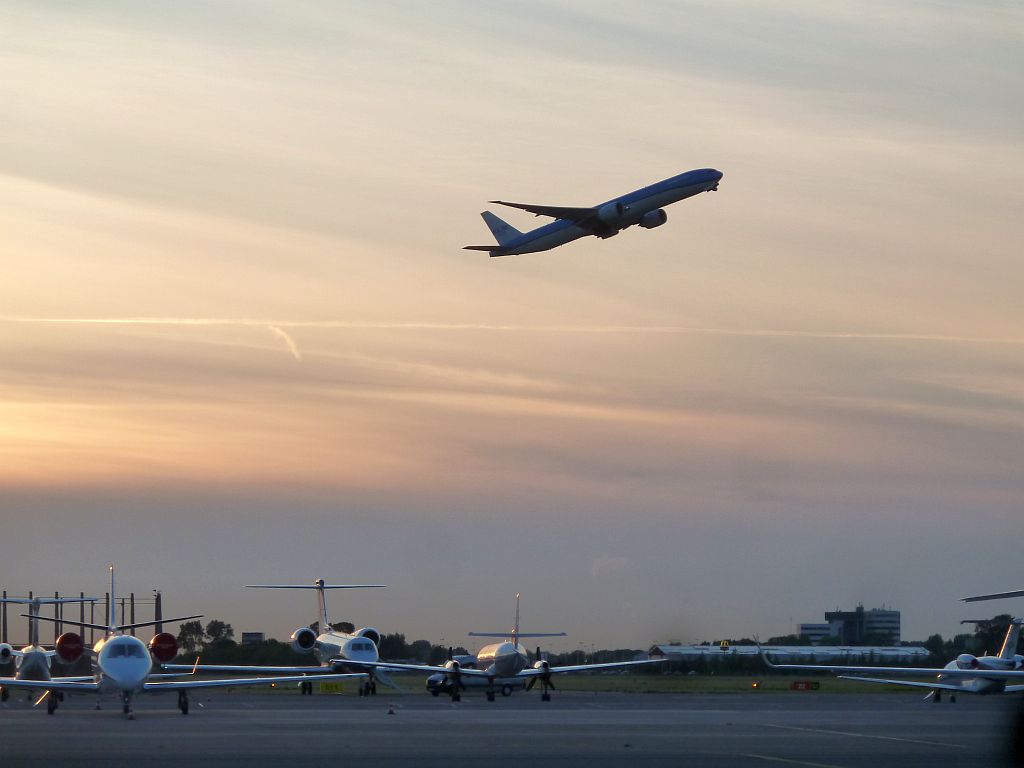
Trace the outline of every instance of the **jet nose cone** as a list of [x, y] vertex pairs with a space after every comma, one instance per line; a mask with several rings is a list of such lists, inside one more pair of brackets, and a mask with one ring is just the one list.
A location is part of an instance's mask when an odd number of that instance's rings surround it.
[[715, 169], [711, 169], [712, 178], [717, 181], [719, 181], [725, 176], [722, 172]]

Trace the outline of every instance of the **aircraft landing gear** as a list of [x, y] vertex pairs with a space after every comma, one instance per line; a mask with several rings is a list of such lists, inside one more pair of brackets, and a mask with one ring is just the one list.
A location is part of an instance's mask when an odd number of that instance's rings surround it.
[[131, 695], [128, 691], [122, 694], [123, 709], [122, 707], [123, 713], [127, 719], [134, 720], [134, 713], [131, 704]]
[[550, 702], [551, 700], [551, 694], [546, 691], [544, 691], [541, 696], [541, 700], [544, 702]]
[[5, 688], [0, 687], [0, 702], [6, 702], [9, 698], [9, 691]]
[[940, 703], [941, 701], [941, 691], [937, 689], [937, 690], [934, 691], [933, 702], [936, 703]]
[[955, 694], [950, 694], [949, 699], [950, 704], [956, 703], [956, 694], [954, 693]]
[[183, 715], [187, 715], [189, 712], [189, 700], [187, 691], [183, 690], [179, 691], [178, 700], [178, 707]]
[[310, 681], [304, 681], [300, 683], [300, 695], [312, 695], [313, 691], [313, 683]]
[[58, 707], [59, 702], [55, 693], [54, 692], [50, 692], [47, 697], [47, 715], [53, 715]]
[[506, 684], [502, 686], [501, 691], [501, 695], [504, 697], [508, 697], [512, 695], [513, 689], [511, 685]]

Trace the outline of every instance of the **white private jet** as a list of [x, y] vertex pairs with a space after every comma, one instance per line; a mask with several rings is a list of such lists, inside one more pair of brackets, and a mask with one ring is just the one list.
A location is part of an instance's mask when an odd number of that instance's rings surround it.
[[[39, 640], [38, 619], [40, 606], [73, 603], [97, 602], [97, 598], [90, 597], [48, 598], [44, 597], [16, 598], [0, 598], [0, 603], [27, 605], [29, 612], [29, 643], [19, 650], [7, 643], [0, 643], [0, 665], [6, 666], [13, 662], [15, 670], [15, 678], [21, 680], [51, 681], [51, 660], [66, 664], [73, 664], [82, 655], [83, 647], [81, 639], [75, 632], [64, 633], [57, 638], [52, 649], [42, 646]], [[0, 701], [7, 701], [9, 694], [8, 687], [0, 687]], [[51, 712], [56, 708], [57, 698], [48, 697], [48, 708]], [[87, 677], [60, 677], [59, 680], [83, 680]]]
[[511, 633], [487, 633], [469, 632], [469, 636], [503, 638], [503, 642], [486, 645], [476, 653], [476, 668], [471, 668], [452, 658], [443, 665], [429, 665], [382, 662], [361, 662], [362, 665], [388, 669], [427, 672], [433, 676], [444, 675], [448, 682], [445, 686], [434, 677], [435, 687], [448, 690], [453, 702], [461, 701], [461, 691], [466, 690], [465, 679], [474, 678], [486, 682], [488, 701], [495, 701], [496, 688], [500, 687], [503, 695], [508, 695], [517, 684], [523, 684], [528, 691], [539, 681], [542, 689], [541, 701], [551, 701], [549, 689], [555, 690], [551, 675], [661, 663], [662, 659], [553, 667], [543, 658], [538, 646], [532, 665], [527, 649], [519, 643], [520, 638], [562, 637], [567, 633], [522, 633], [519, 627], [519, 610], [520, 594], [516, 593], [515, 625]]
[[[87, 693], [117, 693], [121, 698], [124, 714], [130, 719], [134, 719], [132, 704], [134, 695], [141, 692], [149, 693], [178, 692], [178, 708], [185, 714], [189, 712], [188, 691], [199, 688], [270, 685], [293, 681], [298, 682], [311, 679], [301, 675], [276, 677], [238, 678], [214, 680], [167, 680], [181, 675], [154, 674], [154, 664], [169, 661], [177, 654], [177, 642], [174, 636], [166, 632], [155, 635], [147, 645], [133, 635], [124, 634], [123, 630], [156, 625], [156, 621], [122, 624], [118, 623], [116, 611], [117, 604], [114, 579], [114, 566], [110, 565], [110, 596], [107, 626], [86, 623], [87, 626], [105, 631], [105, 635], [93, 647], [94, 673], [90, 679], [75, 679], [28, 680], [16, 678], [0, 678], [0, 687], [42, 690], [49, 694], [48, 700], [52, 702], [58, 698], [52, 694], [63, 692]], [[161, 621], [171, 623], [199, 617], [189, 616]], [[40, 620], [53, 621], [57, 620], [39, 616]], [[47, 707], [51, 715], [57, 706]], [[349, 677], [366, 677], [363, 675], [349, 675]]]
[[[899, 685], [930, 690], [925, 699], [940, 703], [943, 690], [948, 693], [950, 702], [955, 702], [957, 693], [969, 693], [983, 695], [1024, 692], [1024, 684], [1007, 685], [1012, 679], [1024, 683], [1024, 659], [1016, 650], [1021, 631], [1022, 618], [1013, 618], [1009, 626], [998, 656], [976, 656], [965, 652], [942, 668], [773, 664], [762, 650], [761, 655], [766, 664], [773, 669], [831, 671], [841, 678], [873, 683]], [[935, 682], [924, 682], [863, 676], [879, 674], [912, 677], [936, 676]]]
[[[292, 648], [299, 653], [312, 653], [320, 666], [293, 666], [183, 665], [166, 664], [162, 668], [174, 671], [195, 670], [202, 672], [261, 674], [337, 674], [349, 671], [350, 666], [347, 662], [375, 662], [379, 660], [378, 650], [381, 634], [376, 628], [365, 627], [351, 634], [334, 629], [329, 619], [326, 606], [325, 590], [382, 588], [387, 585], [373, 584], [326, 584], [322, 578], [312, 584], [300, 585], [263, 584], [259, 585], [246, 585], [247, 588], [266, 589], [315, 590], [317, 598], [319, 635], [309, 626], [299, 627], [290, 636]], [[376, 679], [391, 684], [383, 675], [363, 671], [358, 675], [364, 679], [358, 695], [376, 695]], [[312, 694], [312, 683], [306, 679], [301, 686], [302, 694]]]

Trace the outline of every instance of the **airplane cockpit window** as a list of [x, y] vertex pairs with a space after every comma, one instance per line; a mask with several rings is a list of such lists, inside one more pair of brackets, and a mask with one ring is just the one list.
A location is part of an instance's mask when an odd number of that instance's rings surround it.
[[125, 656], [126, 647], [122, 644], [117, 644], [112, 646], [111, 647], [108, 655], [110, 659], [111, 658], [117, 658]]

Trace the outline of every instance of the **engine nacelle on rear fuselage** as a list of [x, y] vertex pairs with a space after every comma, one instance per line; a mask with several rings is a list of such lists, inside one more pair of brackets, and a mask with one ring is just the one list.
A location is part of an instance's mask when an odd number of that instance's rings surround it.
[[172, 634], [164, 632], [156, 634], [149, 642], [148, 648], [152, 656], [160, 663], [166, 663], [171, 661], [178, 653], [178, 644], [176, 639]]
[[964, 653], [958, 656], [955, 662], [958, 669], [975, 669], [979, 667], [979, 662], [977, 657], [971, 654]]
[[621, 228], [624, 224], [625, 220], [630, 214], [630, 207], [620, 202], [609, 202], [599, 208], [597, 212], [597, 218], [604, 224], [613, 229]]
[[358, 629], [358, 631], [354, 634], [358, 637], [362, 637], [371, 641], [374, 645], [379, 647], [381, 639], [381, 633], [377, 629], [370, 627]]
[[310, 627], [297, 628], [290, 637], [292, 649], [300, 653], [307, 653], [312, 651], [316, 644], [317, 639], [317, 635]]
[[647, 213], [639, 220], [639, 227], [650, 229], [663, 225], [667, 222], [667, 213], [662, 209], [658, 209]]
[[61, 662], [65, 664], [73, 664], [81, 657], [84, 651], [84, 644], [82, 639], [77, 633], [71, 632], [67, 632], [58, 637], [55, 644], [56, 658]]
[[0, 643], [0, 665], [5, 665], [11, 662], [14, 657], [13, 654], [13, 647], [7, 643]]

